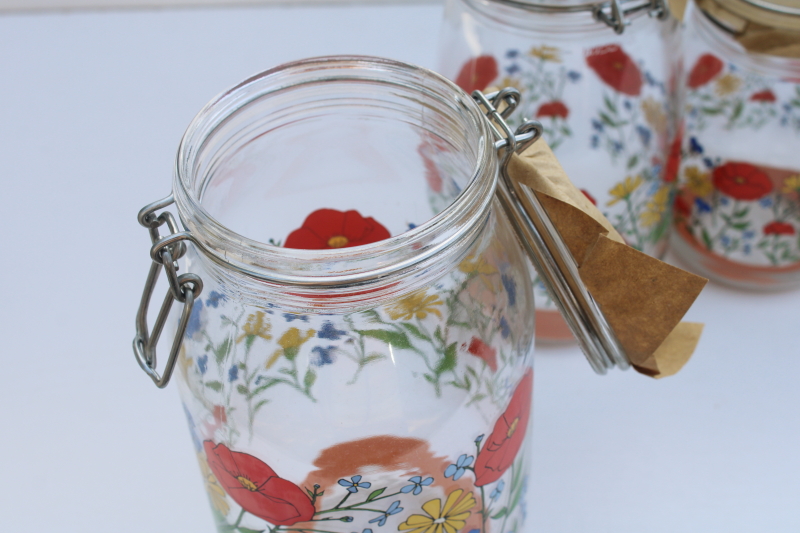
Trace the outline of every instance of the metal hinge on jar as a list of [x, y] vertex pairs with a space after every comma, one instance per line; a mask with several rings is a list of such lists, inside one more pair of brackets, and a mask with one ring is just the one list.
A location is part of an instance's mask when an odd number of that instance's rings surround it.
[[[173, 195], [143, 207], [138, 216], [138, 220], [141, 225], [148, 228], [152, 243], [150, 254], [152, 262], [136, 317], [136, 335], [133, 341], [133, 347], [136, 358], [141, 367], [159, 388], [163, 388], [168, 384], [178, 356], [196, 297], [202, 292], [203, 284], [199, 276], [189, 273], [177, 275], [178, 267], [177, 260], [185, 254], [186, 249], [184, 240], [193, 240], [189, 231], [181, 231], [173, 215], [167, 211], [157, 214], [155, 212], [166, 207], [173, 203]], [[174, 300], [184, 304], [181, 315], [167, 361], [161, 374], [157, 372], [156, 347]], [[152, 334], [148, 330], [147, 315], [151, 297], [162, 268], [165, 270], [169, 288], [154, 324]], [[161, 236], [160, 229], [165, 223], [170, 233]]]
[[505, 120], [511, 115], [520, 101], [520, 92], [513, 88], [507, 88], [485, 95], [479, 91], [473, 91], [472, 96], [483, 109], [489, 123], [498, 139], [495, 145], [500, 157], [500, 175], [496, 194], [542, 280], [568, 323], [595, 373], [604, 374], [615, 365], [624, 370], [630, 367], [629, 361], [604, 315], [579, 276], [577, 265], [566, 244], [532, 189], [516, 182], [508, 173], [509, 162], [514, 153], [520, 153], [541, 137], [544, 127], [537, 121], [525, 121], [514, 133]]
[[604, 2], [591, 2], [568, 5], [557, 5], [521, 0], [492, 0], [498, 3], [529, 11], [554, 14], [559, 13], [591, 12], [595, 19], [606, 24], [618, 34], [622, 34], [626, 26], [630, 25], [632, 18], [641, 14], [646, 14], [663, 20], [669, 16], [669, 11], [666, 0], [608, 0]]

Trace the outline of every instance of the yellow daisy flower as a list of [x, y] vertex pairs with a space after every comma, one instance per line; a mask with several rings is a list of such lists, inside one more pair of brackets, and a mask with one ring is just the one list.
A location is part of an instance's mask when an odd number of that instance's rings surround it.
[[476, 258], [470, 255], [459, 264], [458, 269], [462, 272], [468, 274], [477, 273], [475, 274], [489, 275], [497, 273], [497, 269], [492, 265], [482, 256]]
[[687, 187], [691, 192], [700, 197], [704, 197], [709, 195], [713, 192], [714, 188], [710, 178], [710, 174], [706, 172], [702, 172], [697, 166], [687, 166], [684, 171], [684, 175]]
[[663, 105], [650, 96], [641, 102], [641, 108], [646, 121], [655, 131], [660, 132], [666, 131], [668, 118]]
[[533, 47], [529, 52], [530, 56], [536, 57], [544, 61], [561, 62], [560, 54], [558, 48], [546, 45], [544, 45], [537, 47]]
[[300, 329], [296, 327], [292, 327], [283, 334], [277, 342], [282, 347], [274, 352], [265, 365], [267, 369], [271, 368], [280, 357], [282, 355], [286, 356], [288, 360], [293, 360], [298, 353], [301, 346], [313, 337], [317, 332], [313, 329], [308, 329], [305, 334], [301, 333]]
[[668, 186], [664, 186], [657, 191], [646, 205], [645, 210], [640, 217], [642, 224], [646, 227], [652, 226], [660, 222], [662, 219], [663, 214], [666, 210], [670, 194], [670, 189]]
[[719, 96], [724, 96], [735, 92], [742, 86], [742, 80], [738, 77], [729, 73], [720, 77], [716, 82], [716, 91]]
[[204, 482], [212, 507], [218, 511], [225, 517], [230, 511], [230, 506], [227, 500], [227, 495], [212, 472], [208, 464], [204, 453], [200, 452], [197, 456]]
[[386, 310], [392, 320], [409, 320], [415, 317], [419, 319], [424, 319], [430, 313], [442, 318], [441, 312], [435, 307], [444, 303], [438, 295], [429, 295], [424, 291], [418, 291], [389, 306]]
[[628, 199], [633, 192], [643, 183], [643, 179], [639, 174], [635, 178], [629, 177], [631, 176], [626, 177], [624, 181], [616, 184], [609, 192], [612, 197], [612, 199], [607, 202], [607, 206], [611, 206], [622, 200]]
[[789, 194], [795, 192], [800, 193], [800, 174], [796, 174], [787, 178], [783, 183], [782, 192], [785, 194]]
[[457, 489], [450, 493], [442, 507], [441, 499], [433, 499], [423, 504], [422, 508], [426, 515], [416, 514], [412, 515], [397, 527], [401, 531], [408, 531], [412, 533], [456, 533], [464, 527], [476, 502], [471, 492], [462, 498], [463, 489]]
[[248, 315], [246, 323], [242, 328], [243, 333], [237, 338], [236, 342], [238, 343], [248, 337], [253, 336], [261, 337], [266, 340], [271, 340], [272, 336], [269, 333], [271, 329], [271, 325], [268, 320], [265, 319], [265, 313], [261, 311], [254, 312], [256, 313]]

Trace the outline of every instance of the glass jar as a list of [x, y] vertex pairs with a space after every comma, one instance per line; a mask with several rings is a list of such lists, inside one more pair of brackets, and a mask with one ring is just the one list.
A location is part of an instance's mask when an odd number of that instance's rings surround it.
[[[172, 350], [177, 356], [163, 376], [155, 374], [155, 354], [147, 361], [146, 292], [135, 347], [141, 365], [163, 387], [172, 364], [215, 519], [220, 531], [355, 531], [374, 530], [521, 531], [525, 518], [532, 387], [533, 295], [529, 264], [494, 195], [498, 170], [495, 138], [477, 103], [444, 78], [422, 69], [386, 60], [347, 57], [304, 60], [257, 75], [213, 100], [193, 120], [180, 144], [173, 183], [174, 199], [185, 232], [166, 212], [156, 216], [173, 198], [149, 205], [139, 218], [155, 234], [150, 286], [164, 263], [184, 309]], [[183, 255], [180, 277], [173, 270], [175, 257]], [[160, 315], [153, 336], [157, 338], [165, 320]], [[172, 232], [159, 237], [161, 222]]]
[[[543, 122], [545, 138], [573, 182], [601, 209], [630, 246], [660, 258], [666, 248], [678, 159], [674, 118], [674, 90], [677, 78], [677, 59], [671, 53], [677, 46], [677, 24], [662, 1], [616, 1], [602, 3], [579, 1], [448, 0], [440, 41], [439, 71], [452, 79], [467, 92], [492, 86], [514, 86], [522, 93], [518, 122], [531, 117]], [[537, 282], [537, 340], [564, 341], [573, 337], [543, 285]]]
[[714, 280], [741, 288], [765, 290], [779, 290], [800, 286], [800, 150], [800, 16], [797, 1], [736, 1], [691, 3], [687, 9], [685, 40], [685, 135], [679, 181], [680, 193], [675, 203], [674, 250], [690, 268]]

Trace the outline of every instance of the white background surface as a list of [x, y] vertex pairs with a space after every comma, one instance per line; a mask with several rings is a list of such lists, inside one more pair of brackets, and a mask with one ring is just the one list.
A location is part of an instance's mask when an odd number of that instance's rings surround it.
[[[136, 365], [131, 350], [135, 311], [149, 264], [147, 234], [134, 220], [139, 207], [169, 193], [173, 158], [182, 132], [196, 112], [215, 94], [256, 72], [288, 60], [333, 53], [377, 54], [434, 68], [441, 7], [433, 4], [400, 6], [274, 7], [79, 14], [7, 15], [0, 18], [0, 170], [3, 230], [1, 239], [0, 376], [0, 532], [212, 532], [212, 522], [175, 387], [158, 391]], [[534, 457], [528, 512], [531, 533], [800, 532], [800, 292], [766, 295], [738, 292], [710, 285], [686, 318], [707, 323], [697, 354], [680, 375], [657, 382], [631, 372], [595, 376], [575, 348], [538, 350], [535, 384]]]

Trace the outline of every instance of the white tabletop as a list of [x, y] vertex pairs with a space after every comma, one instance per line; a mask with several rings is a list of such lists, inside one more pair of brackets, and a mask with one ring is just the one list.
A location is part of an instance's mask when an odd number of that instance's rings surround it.
[[[169, 193], [173, 158], [180, 136], [195, 113], [217, 93], [257, 72], [295, 58], [341, 53], [381, 55], [434, 68], [441, 6], [429, 3], [416, 5], [246, 8], [12, 15], [0, 16], [0, 172], [3, 221], [0, 287], [2, 429], [0, 435], [0, 531], [19, 532], [213, 532], [212, 522], [176, 389], [157, 390], [136, 365], [131, 350], [135, 311], [149, 263], [147, 236], [134, 220], [139, 207]], [[696, 354], [681, 374], [658, 382], [629, 371], [597, 377], [575, 347], [537, 350], [534, 402], [534, 460], [528, 509], [529, 533], [797, 532], [800, 524], [800, 293], [751, 294], [709, 285], [686, 318], [708, 325]]]

